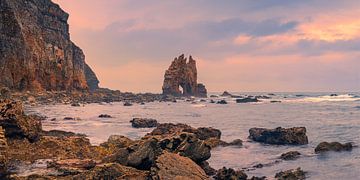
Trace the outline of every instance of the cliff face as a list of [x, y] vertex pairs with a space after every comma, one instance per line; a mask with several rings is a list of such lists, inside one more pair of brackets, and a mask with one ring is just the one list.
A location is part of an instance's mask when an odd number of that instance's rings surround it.
[[[61, 9], [58, 5], [51, 2], [51, 0], [0, 0], [0, 86], [8, 87], [14, 90], [32, 90], [36, 91], [47, 90], [86, 90], [90, 88], [97, 88], [98, 81], [95, 74], [85, 62], [85, 57], [81, 49], [74, 44], [70, 39], [69, 30], [69, 26], [67, 22], [69, 15]], [[86, 77], [85, 70], [88, 72]]]
[[[169, 94], [178, 96], [181, 95], [186, 96], [190, 96], [207, 97], [207, 91], [204, 85], [197, 83], [197, 73], [196, 62], [190, 55], [188, 63], [183, 54], [177, 58], [175, 58], [171, 65], [165, 73], [164, 77], [164, 81], [162, 89], [163, 89], [163, 94]], [[180, 89], [181, 86], [182, 92]]]

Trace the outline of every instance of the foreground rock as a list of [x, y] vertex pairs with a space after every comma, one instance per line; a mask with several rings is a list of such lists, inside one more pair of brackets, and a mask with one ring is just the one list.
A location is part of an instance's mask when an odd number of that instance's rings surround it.
[[5, 133], [3, 128], [0, 125], [0, 179], [4, 178], [5, 179], [8, 173], [7, 170], [8, 161], [8, 157], [7, 153], [8, 149], [7, 141], [5, 137]]
[[234, 169], [230, 168], [223, 167], [223, 168], [218, 170], [216, 175], [214, 177], [215, 180], [246, 180], [248, 176], [242, 171], [235, 171]]
[[351, 151], [353, 147], [352, 143], [348, 143], [342, 144], [338, 142], [321, 142], [315, 149], [315, 153], [321, 153], [331, 151], [339, 152], [342, 151]]
[[204, 180], [210, 178], [205, 174], [204, 170], [195, 163], [190, 159], [186, 157], [181, 156], [177, 154], [165, 152], [156, 160], [156, 162], [155, 166], [151, 168], [151, 172], [153, 180], [160, 180], [181, 179]]
[[278, 180], [302, 180], [306, 179], [306, 174], [300, 167], [296, 169], [292, 169], [282, 172], [284, 171], [282, 171], [278, 173], [276, 173], [275, 178]]
[[281, 157], [279, 157], [283, 160], [294, 160], [299, 158], [301, 154], [302, 153], [300, 153], [297, 151], [292, 151], [285, 153], [281, 154]]
[[36, 116], [29, 116], [25, 115], [23, 108], [22, 102], [18, 102], [9, 100], [0, 100], [0, 126], [1, 126], [5, 129], [5, 133], [6, 137], [11, 138], [26, 138], [31, 141], [35, 141], [40, 138], [40, 134], [42, 130], [40, 119]]
[[[174, 59], [174, 60], [166, 72], [165, 72], [163, 85], [162, 90], [163, 90], [163, 94], [167, 95], [182, 96], [190, 96], [207, 97], [207, 91], [204, 85], [197, 82], [197, 75], [196, 62], [190, 55], [188, 63], [184, 55], [182, 55]], [[184, 90], [181, 92], [179, 88], [180, 87]]]
[[50, 90], [86, 90], [90, 88], [97, 88], [98, 81], [94, 73], [90, 73], [85, 71], [91, 71], [90, 67], [85, 63], [85, 57], [81, 49], [74, 44], [70, 39], [69, 26], [67, 22], [69, 15], [65, 12], [56, 4], [49, 0], [35, 1], [13, 0], [1, 0], [0, 11], [0, 22], [3, 26], [0, 27], [0, 70], [0, 86], [9, 88], [13, 90], [31, 90], [35, 91]]
[[134, 119], [130, 121], [132, 125], [132, 127], [137, 128], [152, 128], [157, 126], [158, 124], [157, 120], [148, 118], [132, 118]]
[[304, 127], [285, 128], [284, 128], [279, 127], [275, 129], [255, 128], [251, 128], [249, 131], [249, 138], [255, 141], [260, 142], [267, 144], [284, 145], [301, 145], [308, 144], [308, 138], [306, 134], [306, 128]]

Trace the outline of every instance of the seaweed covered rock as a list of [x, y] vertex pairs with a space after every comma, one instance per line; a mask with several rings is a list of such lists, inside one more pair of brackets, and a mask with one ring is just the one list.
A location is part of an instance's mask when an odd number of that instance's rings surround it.
[[151, 168], [151, 171], [152, 179], [157, 180], [183, 179], [202, 180], [209, 179], [209, 178], [201, 167], [200, 167], [190, 159], [186, 157], [181, 156], [177, 154], [166, 152], [164, 152], [156, 161], [156, 162], [155, 166]]
[[251, 128], [249, 131], [249, 138], [255, 141], [260, 142], [267, 144], [286, 145], [301, 145], [308, 144], [308, 138], [306, 134], [306, 127], [302, 127], [284, 128], [279, 127], [275, 129], [255, 128]]
[[338, 142], [321, 142], [315, 149], [315, 153], [321, 153], [331, 151], [339, 152], [342, 151], [351, 151], [353, 147], [352, 143], [347, 143], [343, 144]]
[[5, 130], [5, 136], [8, 138], [26, 138], [31, 141], [35, 141], [40, 138], [41, 132], [42, 132], [42, 128], [40, 119], [36, 116], [29, 116], [25, 115], [23, 108], [23, 104], [21, 102], [13, 101], [7, 99], [5, 100], [0, 100], [0, 124]]

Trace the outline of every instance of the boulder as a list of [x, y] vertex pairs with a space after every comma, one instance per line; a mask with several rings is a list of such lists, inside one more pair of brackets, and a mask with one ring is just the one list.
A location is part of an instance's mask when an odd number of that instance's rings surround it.
[[249, 131], [249, 138], [255, 141], [260, 142], [267, 144], [286, 145], [301, 145], [308, 144], [308, 138], [306, 134], [306, 127], [302, 127], [284, 128], [279, 127], [275, 129], [255, 128], [251, 128]]
[[216, 103], [218, 104], [228, 104], [226, 100], [221, 100]]
[[29, 116], [25, 115], [23, 108], [23, 103], [9, 100], [0, 100], [0, 124], [5, 130], [5, 136], [8, 138], [26, 138], [31, 141], [35, 141], [40, 138], [40, 134], [42, 131], [41, 121], [38, 117], [33, 115]]
[[288, 152], [281, 154], [280, 159], [285, 160], [294, 160], [299, 158], [300, 156], [302, 154], [297, 151], [291, 151], [289, 152]]
[[285, 170], [287, 171], [282, 171], [278, 173], [276, 173], [275, 178], [278, 180], [302, 180], [306, 179], [306, 172], [304, 172], [300, 167], [296, 169]]
[[236, 99], [236, 102], [239, 103], [248, 103], [255, 102], [259, 102], [258, 98], [245, 97], [247, 98]]
[[107, 114], [102, 114], [97, 117], [101, 118], [112, 118], [112, 116]]
[[159, 156], [154, 167], [151, 168], [152, 179], [157, 180], [183, 179], [186, 180], [205, 180], [209, 179], [209, 178], [201, 167], [200, 167], [190, 159], [186, 157], [181, 156], [177, 154], [166, 152], [165, 152], [160, 156]]
[[[164, 95], [183, 96], [188, 96], [207, 97], [207, 90], [203, 84], [197, 82], [197, 76], [196, 61], [190, 55], [188, 63], [184, 55], [180, 55], [179, 57], [174, 59], [170, 66], [166, 71], [164, 76], [164, 80], [162, 89]], [[181, 87], [183, 91], [180, 90], [180, 86]]]
[[90, 179], [94, 180], [101, 179], [105, 180], [120, 179], [144, 180], [147, 180], [150, 172], [138, 170], [134, 168], [128, 167], [115, 163], [106, 163], [108, 164], [104, 164], [98, 165], [94, 168], [89, 171], [86, 171], [78, 175], [72, 177], [71, 179], [76, 180], [86, 180]]
[[152, 128], [157, 126], [158, 124], [157, 120], [148, 118], [132, 118], [134, 119], [130, 121], [132, 125], [132, 127], [137, 128]]
[[228, 91], [224, 91], [220, 96], [229, 97], [233, 96], [232, 95], [232, 93], [231, 95]]
[[215, 180], [245, 180], [247, 179], [247, 175], [242, 171], [235, 171], [234, 169], [230, 168], [223, 167], [223, 168], [218, 170], [216, 175], [214, 177]]
[[203, 162], [197, 164], [205, 171], [206, 175], [210, 176], [214, 176], [215, 175], [217, 171], [213, 168], [212, 168], [208, 162], [207, 161], [203, 161]]
[[132, 106], [133, 104], [129, 102], [126, 102], [122, 105], [127, 106]]
[[158, 135], [163, 136], [167, 136], [173, 134], [182, 132], [186, 129], [192, 129], [192, 127], [188, 125], [179, 123], [178, 124], [168, 123], [161, 123], [163, 124], [158, 124], [158, 126], [150, 133], [147, 135], [154, 136]]
[[129, 147], [129, 146], [134, 144], [135, 142], [132, 140], [124, 136], [118, 135], [111, 135], [106, 142], [105, 142], [99, 145], [108, 149], [112, 152], [118, 149], [123, 148]]
[[138, 169], [147, 170], [151, 169], [149, 168], [154, 165], [156, 159], [162, 152], [161, 148], [159, 147], [158, 140], [153, 138], [152, 138], [145, 140], [138, 143], [127, 148], [127, 149], [129, 153], [127, 160], [127, 165], [133, 167], [137, 168]]
[[321, 153], [331, 151], [339, 152], [342, 151], [351, 151], [353, 147], [352, 143], [347, 143], [343, 144], [338, 142], [321, 142], [320, 145], [319, 143], [315, 149], [315, 153]]

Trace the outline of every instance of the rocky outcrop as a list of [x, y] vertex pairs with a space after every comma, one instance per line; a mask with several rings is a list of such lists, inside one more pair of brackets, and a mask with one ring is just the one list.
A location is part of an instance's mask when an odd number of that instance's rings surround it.
[[284, 128], [279, 127], [275, 129], [255, 128], [251, 128], [249, 131], [249, 138], [255, 141], [264, 143], [268, 144], [285, 145], [301, 145], [308, 144], [308, 138], [306, 134], [306, 127], [302, 127]]
[[132, 125], [132, 127], [137, 128], [152, 128], [157, 126], [158, 124], [157, 120], [149, 118], [134, 118], [130, 121]]
[[351, 151], [353, 147], [352, 143], [347, 143], [343, 144], [338, 142], [321, 142], [315, 149], [315, 153], [321, 153], [331, 151], [339, 152], [342, 151]]
[[157, 180], [183, 179], [202, 180], [209, 179], [209, 177], [205, 174], [204, 170], [195, 163], [190, 159], [186, 157], [181, 156], [177, 154], [165, 152], [160, 156], [159, 156], [154, 167], [151, 169], [152, 175], [152, 179]]
[[[196, 62], [190, 55], [188, 63], [184, 55], [182, 55], [177, 58], [175, 58], [171, 65], [165, 73], [164, 77], [164, 81], [162, 89], [163, 90], [163, 94], [167, 95], [184, 96], [190, 96], [207, 97], [207, 91], [204, 84], [198, 84], [197, 79], [197, 73]], [[182, 92], [180, 89], [181, 86]]]
[[235, 171], [234, 169], [230, 168], [223, 167], [223, 168], [218, 170], [216, 175], [214, 177], [215, 180], [246, 180], [248, 176], [242, 171]]
[[300, 167], [296, 169], [285, 170], [287, 171], [282, 171], [278, 173], [276, 173], [275, 178], [278, 180], [302, 180], [306, 179], [306, 172], [304, 172]]
[[36, 141], [40, 137], [42, 130], [40, 119], [36, 116], [29, 116], [25, 115], [23, 108], [22, 102], [18, 102], [9, 100], [0, 100], [0, 126], [4, 127], [6, 134], [5, 132], [6, 137], [11, 138], [20, 137], [20, 138], [24, 137], [31, 141]]
[[13, 90], [30, 90], [34, 91], [51, 90], [84, 90], [97, 88], [98, 81], [96, 76], [85, 62], [85, 57], [81, 49], [74, 44], [70, 39], [69, 28], [67, 21], [69, 15], [65, 12], [56, 4], [49, 0], [1, 0], [0, 6], [0, 86], [7, 87]]

